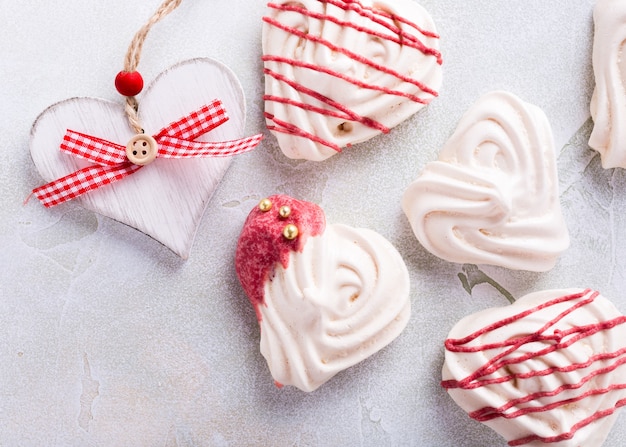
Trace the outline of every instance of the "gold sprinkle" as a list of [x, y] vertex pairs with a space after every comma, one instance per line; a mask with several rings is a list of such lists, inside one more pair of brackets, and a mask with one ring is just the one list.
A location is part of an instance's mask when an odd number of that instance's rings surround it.
[[295, 225], [291, 224], [289, 224], [284, 227], [283, 232], [283, 236], [288, 240], [293, 240], [297, 238], [299, 233], [298, 229]]
[[272, 203], [269, 199], [265, 198], [266, 199], [261, 200], [259, 204], [259, 209], [263, 212], [268, 212], [272, 207]]
[[288, 206], [282, 206], [279, 211], [279, 216], [284, 219], [289, 217], [291, 214], [291, 208]]

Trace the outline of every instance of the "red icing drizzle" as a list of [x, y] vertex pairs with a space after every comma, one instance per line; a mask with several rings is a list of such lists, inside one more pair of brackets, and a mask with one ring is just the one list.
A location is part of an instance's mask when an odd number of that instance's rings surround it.
[[[378, 8], [365, 7], [357, 0], [320, 0], [346, 10], [356, 11], [372, 20], [397, 32], [398, 28], [390, 26], [386, 23], [375, 16], [377, 15], [402, 23], [411, 27], [418, 31], [420, 33], [428, 37], [439, 38], [438, 34], [432, 31], [423, 29], [406, 19], [405, 18], [388, 13]], [[407, 35], [410, 37], [402, 36], [411, 39], [416, 39], [411, 35]], [[440, 57], [439, 53], [432, 53], [437, 55], [440, 62]]]
[[[439, 51], [426, 45], [416, 36], [403, 30], [396, 24], [402, 24], [415, 30], [422, 35], [431, 38], [439, 38], [436, 33], [423, 29], [406, 19], [377, 8], [364, 7], [358, 0], [318, 0], [322, 3], [329, 4], [346, 11], [352, 11], [389, 30], [392, 34], [382, 33], [373, 29], [359, 25], [353, 22], [341, 20], [331, 15], [313, 12], [294, 3], [277, 4], [269, 2], [268, 7], [282, 11], [296, 12], [313, 19], [331, 22], [343, 27], [347, 27], [396, 44], [413, 48], [436, 58], [438, 65], [443, 62]], [[330, 108], [317, 107], [301, 102], [272, 95], [265, 95], [263, 100], [283, 103], [319, 114], [357, 122], [385, 133], [389, 132], [388, 128], [381, 123], [369, 118], [360, 116], [347, 107], [336, 102], [315, 91], [266, 68], [264, 73], [300, 92], [324, 103]], [[436, 97], [439, 93], [418, 80], [405, 75], [342, 47], [336, 45], [320, 36], [310, 34], [284, 24], [270, 17], [263, 17], [265, 22], [302, 39], [326, 46], [332, 51], [340, 53], [354, 60], [416, 86], [422, 91]], [[308, 63], [291, 58], [274, 55], [263, 55], [263, 61], [282, 63], [326, 74], [348, 82], [358, 87], [382, 92], [386, 94], [404, 97], [419, 103], [426, 104], [431, 100], [385, 87], [367, 83], [326, 67]], [[273, 131], [286, 133], [308, 139], [338, 151], [342, 150], [339, 146], [309, 133], [290, 123], [285, 122], [266, 112], [264, 117], [275, 124], [268, 124], [268, 128]]]
[[289, 99], [269, 95], [265, 95], [265, 99], [285, 103], [319, 113], [340, 118], [359, 122], [375, 128], [385, 133], [390, 132], [387, 127], [375, 121], [365, 117], [360, 116], [341, 104], [315, 91], [295, 82], [280, 74], [265, 68], [264, 73], [273, 77], [285, 83], [296, 90], [300, 92], [308, 95], [331, 107], [337, 108], [340, 112], [320, 108]]
[[[603, 388], [590, 389], [576, 396], [542, 406], [523, 407], [511, 412], [507, 410], [543, 397], [553, 397], [566, 390], [576, 390], [587, 384], [595, 377], [612, 372], [626, 362], [626, 346], [614, 352], [602, 353], [591, 356], [586, 362], [560, 367], [554, 367], [517, 374], [510, 374], [494, 378], [490, 376], [502, 368], [546, 355], [566, 348], [581, 340], [599, 332], [608, 331], [617, 326], [626, 323], [626, 317], [622, 316], [595, 324], [573, 327], [566, 330], [553, 329], [550, 334], [548, 331], [567, 315], [591, 303], [598, 297], [599, 293], [586, 290], [584, 292], [556, 298], [533, 308], [492, 324], [462, 339], [449, 339], [445, 341], [446, 350], [453, 352], [477, 353], [495, 350], [499, 352], [476, 371], [460, 381], [452, 380], [442, 381], [442, 386], [447, 389], [459, 388], [468, 390], [488, 385], [574, 371], [591, 367], [597, 362], [615, 359], [613, 363], [591, 371], [577, 383], [565, 384], [553, 390], [539, 391], [509, 401], [499, 408], [485, 407], [471, 413], [471, 417], [482, 422], [488, 421], [499, 417], [510, 419], [533, 413], [543, 412], [579, 401], [589, 397], [626, 389], [626, 384], [616, 384]], [[570, 301], [571, 306], [533, 333], [526, 336], [483, 345], [467, 346], [471, 342], [484, 335], [550, 307]], [[621, 399], [611, 408], [600, 410], [572, 426], [569, 432], [551, 437], [543, 437], [533, 435], [510, 441], [509, 445], [516, 446], [538, 441], [549, 443], [571, 439], [579, 429], [599, 419], [610, 415], [622, 406], [626, 405], [626, 399]], [[537, 351], [516, 355], [516, 351], [525, 345], [537, 342], [543, 342], [549, 346]]]
[[[273, 203], [271, 209], [265, 212], [261, 211], [258, 206], [253, 209], [247, 218], [241, 233], [236, 250], [235, 263], [236, 271], [243, 288], [256, 311], [258, 320], [261, 321], [260, 305], [264, 304], [264, 286], [266, 281], [272, 279], [275, 266], [280, 263], [284, 268], [288, 268], [290, 252], [301, 252], [308, 237], [322, 234], [325, 228], [325, 218], [323, 210], [318, 206], [312, 203], [297, 200], [285, 195], [276, 195], [267, 198]], [[283, 228], [289, 224], [295, 224], [299, 231], [297, 239], [287, 240], [283, 235]], [[279, 217], [279, 209], [283, 206], [289, 206], [292, 210], [288, 218]]]

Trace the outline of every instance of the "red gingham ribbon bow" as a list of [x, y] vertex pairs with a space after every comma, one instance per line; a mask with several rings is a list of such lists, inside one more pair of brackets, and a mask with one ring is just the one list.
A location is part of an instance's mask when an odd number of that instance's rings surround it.
[[[109, 141], [70, 130], [67, 130], [60, 147], [61, 151], [95, 163], [33, 190], [33, 194], [40, 200], [45, 207], [51, 207], [65, 202], [90, 191], [124, 178], [143, 167], [128, 160], [126, 153], [126, 147]], [[170, 158], [224, 157], [246, 152], [255, 148], [262, 139], [262, 134], [240, 139], [221, 142], [199, 142], [193, 140], [221, 125], [229, 119], [221, 101], [217, 99], [168, 126], [153, 137], [158, 145], [157, 157]]]

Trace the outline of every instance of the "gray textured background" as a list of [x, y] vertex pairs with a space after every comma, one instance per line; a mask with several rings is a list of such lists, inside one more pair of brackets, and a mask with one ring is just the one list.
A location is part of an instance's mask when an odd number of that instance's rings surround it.
[[[516, 297], [544, 288], [589, 287], [598, 289], [626, 312], [625, 233], [626, 177], [622, 169], [603, 171], [597, 155], [585, 144], [590, 130], [588, 106], [593, 84], [591, 68], [592, 0], [475, 0], [422, 0], [438, 27], [444, 59], [444, 81], [440, 97], [424, 110], [391, 132], [321, 163], [288, 161], [269, 134], [257, 151], [236, 158], [205, 214], [189, 260], [185, 262], [142, 233], [69, 203], [51, 210], [23, 199], [42, 182], [27, 153], [30, 126], [40, 112], [52, 103], [75, 95], [120, 100], [112, 85], [132, 36], [157, 7], [159, 1], [69, 0], [62, 2], [0, 0], [0, 395], [0, 445], [99, 446], [234, 446], [257, 445], [304, 446], [502, 446], [504, 440], [464, 414], [439, 386], [445, 336], [459, 318], [486, 307], [506, 305], [506, 299], [487, 284], [477, 285], [469, 296], [458, 277], [463, 267], [438, 260], [418, 245], [400, 208], [402, 192], [428, 161], [432, 161], [465, 110], [484, 92], [503, 88], [544, 109], [554, 128], [564, 214], [572, 236], [572, 245], [552, 271], [540, 275], [481, 266], [481, 270]], [[413, 314], [406, 331], [387, 349], [336, 377], [313, 394], [275, 387], [258, 349], [259, 335], [254, 313], [235, 278], [233, 260], [236, 239], [248, 211], [261, 197], [280, 192], [323, 205], [329, 222], [368, 227], [381, 233], [397, 246], [411, 271]], [[173, 63], [205, 55], [223, 61], [239, 76], [247, 97], [247, 133], [266, 132], [262, 116], [263, 85], [260, 40], [264, 0], [188, 1], [150, 33], [139, 68], [147, 82]], [[626, 437], [625, 415], [621, 415], [605, 446], [618, 447]]]

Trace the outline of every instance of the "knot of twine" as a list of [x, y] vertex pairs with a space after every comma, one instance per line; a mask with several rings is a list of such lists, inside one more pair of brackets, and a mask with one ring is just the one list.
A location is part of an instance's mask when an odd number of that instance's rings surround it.
[[[177, 8], [182, 2], [182, 0], [165, 0], [153, 15], [135, 35], [127, 51], [124, 61], [124, 66], [123, 70], [126, 72], [136, 72], [139, 64], [144, 43], [151, 28], [157, 23]], [[136, 133], [143, 133], [144, 131], [138, 116], [138, 109], [139, 105], [135, 96], [127, 96], [125, 110], [130, 126], [134, 129]]]

